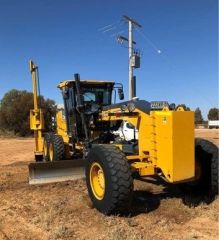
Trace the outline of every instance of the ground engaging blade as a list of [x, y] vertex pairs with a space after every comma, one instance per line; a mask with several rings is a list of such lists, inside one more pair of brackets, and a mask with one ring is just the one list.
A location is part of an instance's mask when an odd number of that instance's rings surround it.
[[84, 160], [82, 159], [78, 159], [74, 160], [68, 160], [52, 162], [34, 162], [29, 164], [29, 184], [40, 184], [56, 182], [57, 182], [80, 179], [84, 177], [85, 176], [84, 171]]

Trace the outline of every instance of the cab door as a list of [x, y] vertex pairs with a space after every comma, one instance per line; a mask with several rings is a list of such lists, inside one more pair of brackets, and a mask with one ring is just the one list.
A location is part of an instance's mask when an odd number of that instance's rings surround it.
[[70, 137], [71, 136], [77, 136], [76, 129], [75, 130], [76, 117], [75, 100], [74, 93], [74, 89], [72, 88], [67, 88], [63, 90], [63, 96], [65, 112], [65, 116], [67, 125], [67, 131]]

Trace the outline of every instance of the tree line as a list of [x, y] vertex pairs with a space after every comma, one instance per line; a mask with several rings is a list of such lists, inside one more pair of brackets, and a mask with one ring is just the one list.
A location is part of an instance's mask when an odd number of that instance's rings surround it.
[[[208, 120], [219, 120], [219, 109], [217, 108], [211, 108], [208, 113]], [[200, 124], [204, 122], [204, 121], [201, 110], [199, 109], [201, 108], [196, 108], [195, 111], [195, 122], [196, 124]]]
[[[26, 136], [32, 134], [29, 126], [30, 116], [30, 109], [33, 109], [33, 94], [30, 92], [13, 89], [5, 94], [0, 103], [0, 130], [4, 132], [5, 131], [9, 131], [16, 135], [21, 136]], [[51, 123], [53, 117], [54, 119], [57, 111], [57, 107], [54, 100], [46, 99], [42, 96], [39, 97], [40, 107], [44, 110], [45, 126], [45, 131], [52, 131], [52, 125]], [[211, 108], [208, 113], [208, 120], [219, 120], [219, 108]], [[195, 124], [203, 123], [203, 119], [202, 114], [200, 108], [196, 108], [195, 113]], [[187, 110], [191, 109], [184, 104], [178, 105]]]
[[[27, 136], [32, 134], [30, 127], [30, 109], [33, 109], [33, 93], [26, 91], [22, 91], [14, 89], [5, 94], [0, 103], [0, 128], [1, 132], [11, 132], [15, 135], [22, 136]], [[55, 116], [57, 109], [55, 101], [50, 99], [46, 99], [41, 95], [38, 100], [39, 100], [40, 106], [44, 111], [45, 129], [47, 131], [52, 131], [51, 119]]]

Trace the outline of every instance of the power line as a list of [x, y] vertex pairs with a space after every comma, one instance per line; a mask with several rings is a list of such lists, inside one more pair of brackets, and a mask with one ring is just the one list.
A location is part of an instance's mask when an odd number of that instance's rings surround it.
[[162, 58], [167, 62], [168, 62], [169, 66], [170, 64], [172, 68], [176, 69], [176, 67], [172, 62], [167, 55], [163, 53], [164, 52], [160, 50], [148, 37], [144, 32], [138, 29], [136, 29], [137, 31], [147, 42], [160, 56]]
[[[137, 32], [139, 32], [142, 36], [150, 45], [159, 55], [160, 53], [160, 57], [162, 58], [175, 69], [176, 69], [176, 67], [165, 53], [164, 55], [163, 52], [148, 38], [145, 33], [140, 30], [137, 28], [136, 27]], [[209, 99], [207, 95], [204, 96], [205, 100], [203, 102], [207, 103], [210, 102], [212, 103], [212, 100]], [[194, 97], [197, 93], [198, 92], [193, 89], [194, 88], [189, 88], [191, 93], [193, 93]], [[179, 82], [178, 83], [179, 85]]]
[[117, 28], [117, 26], [112, 26], [112, 27], [107, 29], [103, 31], [101, 32], [103, 33], [107, 33], [105, 32], [111, 31]]
[[154, 50], [159, 54], [161, 54], [162, 53], [160, 49], [142, 32], [144, 31], [139, 30], [141, 29], [136, 28], [136, 31], [142, 35], [142, 36]]
[[123, 24], [125, 23], [121, 20], [116, 22], [115, 22], [111, 24], [109, 24], [105, 26], [99, 28], [98, 31], [102, 32], [104, 32], [102, 33], [107, 32], [111, 30], [115, 29], [119, 27]]
[[99, 31], [103, 31], [107, 29], [112, 27], [120, 22], [121, 21], [110, 24], [104, 26], [99, 28], [100, 29], [96, 29]]

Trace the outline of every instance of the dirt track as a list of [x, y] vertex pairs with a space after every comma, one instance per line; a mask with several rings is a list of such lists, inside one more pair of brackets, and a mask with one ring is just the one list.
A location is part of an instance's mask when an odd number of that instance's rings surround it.
[[[161, 182], [156, 184], [148, 183], [135, 182], [135, 192], [133, 205], [128, 216], [117, 216], [105, 217], [92, 207], [88, 197], [84, 180], [38, 186], [29, 186], [27, 180], [27, 165], [29, 161], [33, 159], [33, 139], [0, 139], [0, 240], [5, 240], [12, 239], [16, 240], [31, 239], [35, 240], [54, 239], [95, 239], [118, 240], [127, 239], [131, 240], [146, 239], [156, 239], [160, 240], [171, 239], [189, 240], [190, 239], [218, 239], [219, 233], [218, 213], [219, 201], [218, 199], [208, 205], [204, 203], [200, 203], [200, 199], [195, 199], [188, 196], [184, 196], [176, 187], [166, 185]], [[201, 137], [209, 138], [219, 145], [218, 134], [216, 135], [214, 130], [207, 131], [199, 130], [196, 134]], [[188, 205], [198, 205], [195, 207], [189, 207]]]

